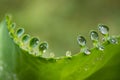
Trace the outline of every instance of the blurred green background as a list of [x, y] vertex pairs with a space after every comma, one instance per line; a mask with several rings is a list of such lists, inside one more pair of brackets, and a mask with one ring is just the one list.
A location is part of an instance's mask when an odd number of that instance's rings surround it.
[[[87, 40], [87, 45], [92, 48], [92, 43], [89, 38], [89, 31], [92, 29], [97, 30], [97, 25], [100, 23], [108, 25], [110, 29], [110, 34], [112, 35], [116, 35], [120, 34], [119, 28], [120, 24], [120, 0], [0, 0], [0, 20], [2, 20], [5, 14], [8, 13], [12, 14], [13, 18], [13, 22], [14, 21], [17, 23], [18, 27], [24, 27], [26, 31], [26, 33], [28, 33], [33, 36], [39, 36], [41, 40], [42, 41], [46, 41], [50, 44], [49, 49], [50, 52], [55, 52], [56, 56], [65, 55], [65, 52], [68, 50], [72, 51], [73, 54], [79, 52], [79, 47], [77, 44], [76, 38], [78, 34], [84, 35]], [[120, 55], [118, 54], [109, 62], [107, 64], [104, 68], [97, 72], [87, 80], [120, 80], [119, 76], [118, 76], [120, 69], [119, 67], [120, 61], [119, 59]]]

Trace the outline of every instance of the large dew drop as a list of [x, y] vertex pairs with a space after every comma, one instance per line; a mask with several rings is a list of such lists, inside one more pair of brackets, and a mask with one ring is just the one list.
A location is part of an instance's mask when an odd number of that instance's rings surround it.
[[104, 35], [108, 35], [109, 33], [109, 29], [106, 25], [100, 24], [98, 26], [98, 30]]
[[44, 42], [40, 44], [39, 47], [39, 51], [41, 52], [45, 52], [48, 48], [48, 43], [46, 42]]
[[34, 37], [34, 38], [31, 39], [29, 45], [29, 46], [33, 48], [37, 47], [39, 43], [39, 39]]
[[77, 39], [78, 44], [81, 46], [85, 46], [86, 44], [86, 39], [82, 36], [78, 36]]
[[21, 37], [24, 33], [24, 29], [23, 28], [19, 28], [16, 33], [17, 37]]
[[90, 33], [90, 37], [92, 41], [98, 41], [99, 37], [98, 38], [98, 33], [95, 31], [91, 31]]
[[26, 34], [22, 37], [22, 42], [24, 43], [28, 43], [29, 39], [30, 39], [30, 35]]

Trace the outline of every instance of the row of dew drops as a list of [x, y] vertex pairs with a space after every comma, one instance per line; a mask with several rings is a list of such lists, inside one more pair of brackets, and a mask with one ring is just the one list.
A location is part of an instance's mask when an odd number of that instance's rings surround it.
[[[109, 36], [109, 29], [106, 25], [100, 24], [98, 26], [98, 31], [103, 35], [103, 39], [101, 39], [105, 42], [107, 42], [113, 44], [118, 44], [118, 42], [117, 38], [113, 36]], [[93, 46], [99, 50], [103, 51], [104, 50], [104, 46], [101, 45], [99, 40], [99, 36], [97, 32], [95, 31], [91, 31], [90, 34], [90, 39], [92, 40], [93, 44]], [[85, 54], [88, 55], [91, 53], [90, 49], [88, 49], [88, 47], [86, 45], [86, 40], [83, 36], [79, 35], [77, 38], [77, 41], [79, 45], [81, 48], [80, 52]]]
[[[109, 29], [106, 25], [100, 24], [98, 26], [98, 30], [103, 36], [103, 37], [102, 41], [107, 42], [113, 44], [118, 44], [118, 42], [117, 38], [113, 36], [109, 36]], [[90, 32], [90, 39], [92, 40], [94, 48], [96, 48], [101, 51], [105, 50], [104, 49], [104, 47], [101, 43], [100, 45], [99, 36], [97, 32], [93, 30], [93, 31]], [[80, 48], [80, 53], [84, 53], [86, 55], [90, 55], [91, 53], [90, 49], [86, 46], [86, 40], [83, 36], [79, 35], [77, 38], [78, 45], [79, 45], [81, 49]], [[66, 54], [67, 57], [71, 57], [71, 51], [67, 51]]]
[[25, 32], [23, 28], [19, 28], [16, 30], [15, 31], [16, 25], [16, 24], [11, 22], [10, 18], [8, 17], [6, 18], [9, 31], [10, 36], [12, 36], [15, 42], [22, 48], [27, 51], [31, 54], [35, 55], [36, 56], [42, 56], [43, 52], [44, 54], [48, 48], [48, 43], [46, 41], [42, 42], [39, 41], [41, 40], [37, 37], [30, 37], [30, 35], [29, 34], [25, 34]]
[[[32, 37], [31, 39], [30, 35], [26, 34], [23, 33], [25, 32], [23, 28], [19, 28], [15, 31], [16, 24], [14, 23], [9, 22], [12, 20], [8, 20], [7, 22], [9, 26], [10, 25], [9, 29], [10, 31], [10, 35], [14, 37], [14, 41], [20, 45], [20, 47], [24, 49], [25, 50], [29, 51], [29, 53], [37, 56], [42, 56], [43, 54], [44, 53], [45, 53], [48, 48], [48, 43], [46, 42], [41, 42], [41, 44], [39, 38], [35, 37]], [[103, 35], [103, 39], [102, 40], [106, 42], [114, 44], [118, 44], [118, 41], [116, 37], [110, 36], [109, 35], [109, 29], [106, 25], [100, 24], [98, 26], [98, 31]], [[80, 48], [80, 53], [83, 53], [87, 55], [91, 54], [91, 53], [90, 49], [86, 46], [86, 40], [83, 36], [79, 35], [77, 38], [77, 41], [81, 49]], [[93, 44], [93, 46], [99, 50], [103, 51], [104, 50], [104, 46], [101, 45], [99, 41], [99, 36], [97, 32], [93, 30], [93, 31], [90, 32], [90, 39], [92, 40]], [[67, 51], [66, 54], [67, 57], [72, 57], [71, 55], [71, 51]], [[50, 57], [54, 57], [55, 55], [54, 53], [50, 53]]]

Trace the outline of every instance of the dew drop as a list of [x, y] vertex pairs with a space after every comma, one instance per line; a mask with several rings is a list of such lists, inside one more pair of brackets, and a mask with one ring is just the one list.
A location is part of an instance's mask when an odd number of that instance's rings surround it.
[[34, 37], [34, 38], [31, 39], [29, 45], [29, 46], [33, 48], [37, 47], [39, 43], [39, 39]]
[[118, 44], [118, 40], [115, 38], [111, 37], [109, 40], [110, 43], [114, 44]]
[[21, 37], [24, 33], [24, 29], [23, 28], [19, 28], [16, 33], [17, 35], [17, 37]]
[[85, 46], [86, 44], [86, 39], [82, 36], [78, 36], [77, 39], [78, 44], [81, 46]]
[[98, 38], [98, 33], [95, 31], [91, 31], [90, 33], [90, 37], [92, 41], [98, 41], [99, 37]]
[[98, 49], [102, 51], [104, 50], [104, 47], [102, 46], [98, 46]]
[[109, 31], [109, 29], [106, 25], [100, 24], [98, 25], [98, 29], [103, 35], [107, 35]]
[[55, 55], [52, 51], [50, 54], [51, 59], [52, 58], [56, 57], [55, 56]]
[[71, 57], [71, 51], [66, 51], [66, 57]]
[[12, 23], [11, 26], [12, 29], [15, 29], [16, 25], [16, 23]]
[[30, 35], [26, 34], [22, 37], [22, 42], [24, 43], [28, 43], [29, 39], [30, 39]]
[[90, 55], [91, 51], [89, 49], [85, 49], [84, 53], [87, 55]]
[[48, 48], [48, 43], [46, 42], [44, 42], [40, 44], [39, 47], [39, 51], [42, 51], [44, 53]]

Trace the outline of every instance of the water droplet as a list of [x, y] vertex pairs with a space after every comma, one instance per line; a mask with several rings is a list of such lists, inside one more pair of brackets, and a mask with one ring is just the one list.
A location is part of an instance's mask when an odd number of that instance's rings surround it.
[[44, 42], [40, 44], [39, 47], [39, 51], [42, 51], [44, 53], [48, 48], [48, 43], [46, 42]]
[[22, 42], [24, 43], [28, 43], [29, 39], [30, 39], [30, 35], [26, 34], [22, 37]]
[[86, 44], [86, 39], [82, 36], [78, 36], [77, 39], [78, 44], [81, 46], [85, 46]]
[[98, 26], [98, 30], [104, 35], [110, 34], [108, 33], [109, 31], [109, 29], [106, 25], [100, 24]]
[[21, 37], [24, 33], [24, 29], [23, 28], [19, 28], [16, 33], [17, 37]]
[[50, 54], [51, 59], [52, 58], [56, 57], [55, 56], [55, 55], [52, 51]]
[[89, 49], [85, 49], [84, 53], [87, 55], [90, 55], [91, 51]]
[[67, 57], [71, 57], [71, 51], [66, 51], [66, 55]]
[[38, 46], [39, 43], [39, 39], [34, 37], [34, 38], [31, 39], [29, 44], [30, 46], [30, 47], [34, 48]]
[[104, 50], [104, 47], [103, 46], [99, 46], [98, 49], [102, 51]]
[[117, 38], [111, 37], [109, 40], [110, 43], [114, 44], [118, 44], [118, 42]]
[[12, 29], [15, 29], [16, 25], [16, 23], [12, 23], [11, 26]]
[[98, 41], [99, 37], [98, 38], [98, 33], [95, 31], [91, 31], [90, 33], [90, 37], [92, 41]]

